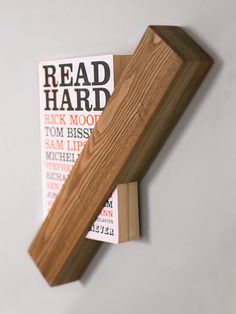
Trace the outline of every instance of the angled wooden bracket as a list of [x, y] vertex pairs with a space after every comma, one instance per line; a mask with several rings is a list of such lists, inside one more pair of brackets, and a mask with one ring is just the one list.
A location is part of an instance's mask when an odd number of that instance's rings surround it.
[[194, 41], [187, 34], [184, 30], [178, 27], [166, 26], [149, 26], [119, 81], [109, 101], [83, 151], [72, 170], [47, 217], [29, 248], [29, 252], [40, 270], [50, 285], [58, 285], [79, 279], [100, 245], [97, 241], [87, 240], [85, 237], [91, 225], [100, 211], [107, 197], [119, 183], [139, 181], [162, 146], [182, 114], [213, 63], [212, 58]]

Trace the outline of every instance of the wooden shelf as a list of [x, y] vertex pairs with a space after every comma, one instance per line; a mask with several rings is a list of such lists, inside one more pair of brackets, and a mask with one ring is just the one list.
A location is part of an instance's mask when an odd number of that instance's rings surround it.
[[79, 279], [99, 247], [99, 242], [86, 240], [85, 237], [92, 223], [99, 213], [106, 199], [118, 184], [139, 181], [162, 146], [184, 111], [213, 63], [212, 59], [181, 27], [165, 26], [149, 26], [145, 33], [120, 79], [109, 101], [83, 151], [72, 170], [47, 217], [29, 248], [29, 252], [39, 269], [50, 285], [58, 285]]

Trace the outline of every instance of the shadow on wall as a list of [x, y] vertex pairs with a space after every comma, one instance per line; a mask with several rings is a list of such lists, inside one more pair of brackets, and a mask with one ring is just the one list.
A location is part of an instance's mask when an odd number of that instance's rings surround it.
[[[184, 27], [188, 34], [200, 44], [202, 48], [206, 50], [215, 62], [212, 68], [203, 82], [200, 88], [195, 95], [186, 111], [178, 123], [176, 127], [164, 145], [157, 158], [153, 162], [150, 168], [145, 175], [145, 184], [143, 184], [144, 180], [141, 181], [139, 185], [140, 207], [141, 238], [140, 241], [148, 243], [150, 242], [150, 237], [149, 224], [150, 226], [149, 210], [148, 191], [150, 182], [158, 175], [159, 170], [163, 167], [168, 155], [170, 154], [174, 146], [179, 141], [188, 124], [190, 124], [196, 111], [201, 107], [202, 101], [206, 95], [214, 85], [214, 82], [220, 71], [223, 65], [222, 59], [209, 47], [198, 36], [190, 27]], [[86, 285], [96, 269], [98, 264], [100, 264], [109, 250], [111, 244], [104, 243], [98, 251], [88, 267], [80, 281], [82, 285]]]

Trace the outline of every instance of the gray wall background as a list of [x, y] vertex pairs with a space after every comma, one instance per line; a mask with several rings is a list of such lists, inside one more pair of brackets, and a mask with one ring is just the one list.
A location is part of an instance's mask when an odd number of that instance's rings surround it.
[[[236, 74], [235, 0], [200, 0], [112, 1], [45, 1], [0, 1], [0, 146], [1, 152], [0, 201], [0, 314], [43, 314], [107, 313], [214, 314], [236, 314], [236, 199], [235, 195], [236, 181], [235, 161], [236, 107], [235, 96]], [[50, 288], [37, 270], [27, 253], [27, 248], [40, 224], [41, 214], [39, 100], [38, 93], [38, 61], [57, 58], [114, 53], [132, 53], [148, 24], [170, 24], [184, 26], [208, 51], [216, 60], [214, 67], [166, 144], [141, 183], [141, 198], [143, 235], [142, 240], [117, 246], [104, 245], [81, 281], [55, 288]]]

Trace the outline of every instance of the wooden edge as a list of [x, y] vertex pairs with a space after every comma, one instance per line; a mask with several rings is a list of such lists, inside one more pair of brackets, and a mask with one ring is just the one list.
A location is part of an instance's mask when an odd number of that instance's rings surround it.
[[175, 26], [165, 26], [159, 25], [161, 26], [150, 25], [149, 27], [173, 49], [181, 58], [184, 61], [192, 61], [190, 62], [197, 61], [202, 62], [206, 61], [208, 63], [213, 64], [214, 61], [210, 55], [206, 53], [206, 51], [191, 37], [188, 34], [183, 27]]
[[128, 197], [129, 203], [129, 240], [136, 240], [140, 238], [140, 234], [139, 207], [139, 199], [138, 195], [139, 193], [138, 186], [138, 182], [133, 182], [128, 184], [128, 193], [129, 199]]
[[119, 222], [119, 228], [118, 243], [121, 243], [133, 240], [136, 240], [140, 238], [139, 210], [138, 191], [138, 182], [132, 182], [130, 183], [120, 184], [117, 186], [118, 192], [118, 205], [120, 209], [118, 213], [119, 215], [118, 224]]

